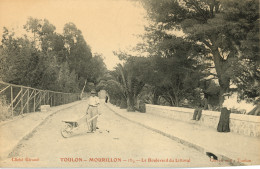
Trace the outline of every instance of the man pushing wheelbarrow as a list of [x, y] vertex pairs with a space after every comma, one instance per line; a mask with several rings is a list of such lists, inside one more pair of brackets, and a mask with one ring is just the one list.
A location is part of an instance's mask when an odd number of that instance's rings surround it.
[[100, 114], [98, 111], [98, 106], [100, 103], [99, 99], [96, 95], [95, 89], [91, 91], [91, 95], [89, 98], [87, 102], [87, 110], [85, 115], [79, 119], [77, 120], [63, 120], [64, 123], [65, 121], [65, 125], [62, 127], [61, 132], [62, 136], [66, 138], [71, 136], [75, 135], [75, 133], [79, 128], [83, 122], [84, 121], [86, 121], [88, 129], [87, 133], [88, 132], [94, 133], [96, 131], [97, 127], [97, 119]]
[[97, 128], [97, 119], [99, 114], [100, 116], [100, 113], [98, 111], [98, 105], [100, 104], [100, 100], [99, 99], [96, 95], [96, 91], [95, 90], [91, 90], [91, 95], [88, 100], [88, 107], [86, 113], [87, 114], [89, 114], [90, 118], [90, 119], [94, 119], [90, 121], [90, 125], [87, 118], [87, 124], [89, 127], [90, 132], [95, 132]]

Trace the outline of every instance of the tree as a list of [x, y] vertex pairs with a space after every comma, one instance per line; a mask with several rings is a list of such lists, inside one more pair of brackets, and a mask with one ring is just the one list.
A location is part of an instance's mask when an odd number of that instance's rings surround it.
[[124, 94], [124, 90], [122, 86], [118, 81], [119, 81], [120, 75], [115, 72], [117, 71], [111, 71], [106, 73], [105, 73], [103, 77], [99, 80], [99, 82], [96, 87], [97, 90], [106, 90], [109, 96], [110, 103], [116, 105], [119, 100], [125, 101], [126, 103], [126, 98]]
[[136, 57], [123, 52], [114, 52], [114, 54], [118, 56], [120, 59], [124, 61], [124, 64], [118, 64], [115, 69], [115, 70], [108, 73], [110, 74], [105, 77], [107, 77], [106, 81], [102, 81], [102, 83], [100, 82], [98, 86], [106, 86], [105, 88], [108, 92], [110, 97], [110, 101], [114, 102], [114, 100], [118, 100], [119, 99], [123, 101], [123, 102], [126, 101], [127, 109], [129, 111], [135, 111], [135, 107], [137, 103], [137, 98], [145, 84], [144, 79], [145, 81], [145, 77], [150, 77], [145, 73], [148, 71], [149, 67], [149, 63], [147, 58], [141, 57]]
[[[222, 104], [224, 99], [223, 94], [229, 91], [230, 83], [232, 79], [233, 70], [231, 65], [234, 65], [243, 53], [242, 43], [245, 39], [250, 40], [246, 38], [251, 31], [258, 32], [255, 28], [259, 20], [259, 14], [258, 10], [259, 2], [256, 0], [250, 0], [246, 1], [240, 0], [221, 1], [215, 0], [185, 0], [181, 1], [177, 0], [163, 0], [159, 1], [155, 0], [142, 0], [143, 4], [147, 12], [150, 19], [156, 24], [156, 28], [167, 32], [171, 32], [174, 30], [182, 30], [185, 34], [185, 38], [196, 44], [200, 44], [206, 48], [210, 53], [205, 55], [206, 57], [210, 56], [213, 62], [220, 87], [220, 104]], [[258, 47], [256, 47], [254, 51], [258, 51]], [[256, 55], [251, 56], [255, 59]]]
[[[66, 61], [67, 61], [69, 65], [70, 71], [74, 70], [79, 79], [83, 79], [82, 82], [86, 81], [85, 80], [90, 78], [92, 72], [90, 66], [91, 68], [91, 61], [92, 55], [90, 47], [86, 42], [83, 36], [81, 31], [77, 28], [75, 24], [71, 23], [67, 23], [64, 27], [64, 31], [63, 34], [65, 42], [65, 46], [67, 50], [68, 54], [66, 57]], [[83, 86], [83, 84], [80, 85]]]
[[105, 69], [102, 56], [97, 56], [93, 58], [90, 48], [85, 41], [80, 30], [78, 30], [74, 24], [70, 23], [65, 25], [63, 35], [55, 32], [56, 28], [47, 19], [39, 19], [30, 17], [24, 26], [27, 33], [19, 37], [14, 33], [5, 28], [2, 37], [2, 42], [0, 46], [0, 67], [1, 79], [7, 82], [17, 84], [34, 87], [36, 88], [52, 90], [64, 92], [75, 92], [79, 91], [80, 86], [83, 86], [87, 78], [94, 82], [99, 78]]
[[103, 55], [101, 54], [95, 53], [91, 60], [91, 64], [88, 66], [90, 66], [89, 68], [91, 71], [89, 79], [94, 83], [97, 84], [99, 79], [102, 78], [107, 71], [106, 64], [105, 66]]
[[114, 73], [115, 80], [109, 82], [114, 82], [114, 83], [120, 90], [125, 98], [127, 102], [127, 111], [135, 111], [135, 107], [134, 109], [135, 104], [135, 100], [134, 85], [134, 81], [133, 72], [128, 66], [128, 70], [126, 67], [127, 66], [123, 66], [120, 64], [118, 64]]
[[208, 72], [203, 73], [206, 64], [201, 59], [203, 55], [207, 50], [199, 45], [193, 43], [186, 39], [168, 33], [163, 30], [158, 29], [155, 24], [150, 27], [146, 28], [147, 31], [143, 38], [145, 40], [143, 44], [139, 44], [136, 49], [149, 53], [151, 62], [151, 69], [150, 74], [146, 75], [152, 78], [145, 82], [152, 86], [153, 86], [153, 103], [158, 104], [159, 97], [164, 98], [170, 105], [179, 106], [181, 102], [185, 99], [193, 99], [192, 97], [195, 88], [199, 87], [200, 81], [206, 76]]
[[61, 64], [58, 74], [58, 77], [56, 81], [57, 81], [58, 85], [58, 91], [62, 89], [63, 92], [72, 93], [77, 92], [79, 91], [78, 84], [77, 76], [73, 70], [71, 73], [67, 62], [63, 62], [65, 63]]
[[28, 75], [32, 70], [36, 66], [34, 62], [35, 60], [35, 49], [31, 44], [28, 38], [24, 37], [24, 38], [20, 37], [20, 38], [15, 37], [15, 33], [13, 32], [9, 32], [9, 30], [5, 28], [4, 27], [4, 32], [2, 38], [1, 51], [1, 69], [2, 79], [5, 81], [16, 84], [20, 84], [27, 85], [32, 81], [32, 77], [28, 76]]
[[[51, 24], [48, 20], [44, 19], [44, 20], [30, 17], [24, 27], [28, 33], [28, 35], [33, 34], [31, 42], [32, 46], [36, 49], [33, 55], [34, 65], [31, 70], [29, 70], [28, 74], [35, 79], [29, 83], [35, 87], [43, 89], [56, 90], [60, 91], [63, 88], [59, 88], [59, 85], [57, 85], [58, 73], [60, 68], [59, 64], [62, 64], [63, 58], [66, 53], [65, 52], [64, 42], [62, 36], [56, 33], [55, 30], [56, 30], [55, 26]], [[77, 88], [77, 86], [74, 87]]]

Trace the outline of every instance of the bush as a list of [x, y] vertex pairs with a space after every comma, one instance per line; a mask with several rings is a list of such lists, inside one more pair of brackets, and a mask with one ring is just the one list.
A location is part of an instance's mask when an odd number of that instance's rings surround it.
[[116, 105], [116, 100], [111, 98], [110, 98], [109, 102], [114, 105]]
[[121, 110], [122, 109], [126, 109], [127, 108], [127, 104], [125, 100], [123, 99], [122, 98], [120, 105]]
[[118, 100], [117, 99], [116, 106], [120, 107], [121, 101], [121, 100], [122, 99]]
[[139, 110], [140, 112], [145, 113], [146, 112], [146, 108], [145, 103], [143, 103], [143, 102], [139, 104]]
[[9, 110], [8, 109], [8, 105], [6, 101], [5, 97], [0, 97], [0, 121], [3, 121], [11, 117], [12, 117], [11, 111]]

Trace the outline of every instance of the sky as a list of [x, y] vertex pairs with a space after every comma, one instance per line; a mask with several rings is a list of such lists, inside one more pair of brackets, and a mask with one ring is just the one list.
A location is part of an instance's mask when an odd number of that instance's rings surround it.
[[51, 24], [55, 25], [57, 33], [62, 33], [64, 25], [69, 22], [74, 23], [81, 31], [86, 41], [90, 46], [92, 50], [92, 53], [98, 53], [103, 54], [105, 63], [108, 69], [112, 70], [116, 63], [119, 63], [118, 57], [113, 55], [113, 51], [119, 51], [117, 50], [128, 51], [142, 40], [136, 36], [144, 33], [144, 26], [147, 22], [145, 18], [145, 11], [139, 3], [134, 0], [0, 0], [0, 27], [1, 29], [0, 36], [2, 36], [4, 26], [10, 29], [13, 28], [16, 33], [22, 30], [28, 18], [30, 17], [49, 20]]

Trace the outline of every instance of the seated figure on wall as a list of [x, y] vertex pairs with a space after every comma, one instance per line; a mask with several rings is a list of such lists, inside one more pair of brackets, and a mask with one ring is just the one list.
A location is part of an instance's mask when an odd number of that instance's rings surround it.
[[196, 107], [194, 111], [193, 118], [192, 120], [200, 120], [202, 114], [202, 110], [206, 110], [208, 107], [208, 102], [206, 98], [205, 97], [204, 93], [201, 92], [200, 95], [200, 99], [197, 103]]
[[227, 93], [225, 94], [224, 95], [224, 101], [222, 105], [221, 112], [218, 125], [217, 130], [219, 132], [230, 132], [229, 124], [230, 120], [231, 106], [232, 105], [228, 104], [229, 94]]

